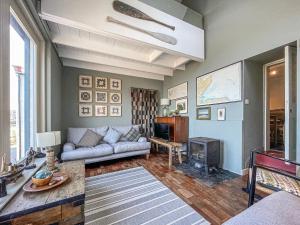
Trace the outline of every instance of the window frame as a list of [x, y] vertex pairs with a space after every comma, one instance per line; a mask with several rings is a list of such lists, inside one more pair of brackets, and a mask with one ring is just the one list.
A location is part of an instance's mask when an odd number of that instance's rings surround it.
[[22, 30], [27, 36], [30, 40], [30, 49], [29, 68], [32, 78], [30, 84], [30, 95], [32, 96], [30, 104], [32, 106], [30, 111], [31, 113], [30, 118], [32, 127], [30, 135], [30, 146], [36, 147], [36, 140], [35, 135], [37, 132], [41, 132], [45, 131], [46, 123], [46, 97], [46, 91], [45, 78], [46, 72], [45, 67], [46, 59], [45, 40], [42, 34], [28, 9], [26, 5], [22, 2], [11, 1], [10, 12], [12, 18], [12, 15]]

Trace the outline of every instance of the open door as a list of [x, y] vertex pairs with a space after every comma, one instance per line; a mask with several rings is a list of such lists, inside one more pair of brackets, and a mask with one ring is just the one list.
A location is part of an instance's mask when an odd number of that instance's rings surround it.
[[267, 152], [270, 150], [280, 152], [284, 155], [284, 140], [285, 142], [284, 133], [285, 109], [285, 59], [281, 59], [265, 64], [264, 67], [264, 148]]
[[297, 80], [297, 49], [293, 47], [287, 46], [285, 48], [285, 130], [285, 158], [291, 160], [296, 160], [296, 109], [297, 93], [296, 88]]

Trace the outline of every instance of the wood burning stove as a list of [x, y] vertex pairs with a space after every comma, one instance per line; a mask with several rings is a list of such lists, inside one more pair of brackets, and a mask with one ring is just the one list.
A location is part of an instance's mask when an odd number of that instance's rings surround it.
[[188, 149], [188, 154], [189, 164], [195, 168], [200, 170], [204, 169], [206, 174], [210, 173], [209, 172], [209, 168], [211, 167], [218, 168], [220, 163], [220, 141], [215, 139], [208, 138], [202, 137], [198, 137], [194, 138], [190, 138], [189, 140]]

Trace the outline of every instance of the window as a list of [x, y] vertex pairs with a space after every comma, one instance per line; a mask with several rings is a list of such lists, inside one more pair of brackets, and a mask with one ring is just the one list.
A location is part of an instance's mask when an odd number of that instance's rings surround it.
[[11, 15], [10, 28], [10, 147], [10, 154], [11, 162], [15, 162], [23, 158], [26, 152], [33, 143], [33, 137], [35, 120], [33, 111], [34, 107], [34, 83], [35, 77], [34, 70], [32, 69], [35, 62], [34, 51], [35, 53], [35, 44], [21, 24], [18, 21], [16, 16]]

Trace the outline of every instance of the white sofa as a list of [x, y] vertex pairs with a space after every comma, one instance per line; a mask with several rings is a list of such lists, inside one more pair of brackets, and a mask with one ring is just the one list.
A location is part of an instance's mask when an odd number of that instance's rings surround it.
[[84, 147], [76, 148], [76, 146], [79, 142], [87, 130], [89, 129], [95, 132], [104, 137], [109, 128], [110, 127], [106, 126], [95, 128], [68, 128], [68, 134], [67, 143], [64, 144], [63, 149], [61, 156], [61, 160], [66, 161], [84, 159], [86, 164], [103, 161], [126, 157], [134, 156], [139, 155], [145, 155], [150, 154], [151, 145], [149, 141], [148, 143], [146, 138], [142, 137], [136, 142], [129, 142], [124, 139], [124, 135], [126, 135], [132, 127], [135, 129], [139, 130], [139, 126], [133, 125], [135, 126], [121, 126], [111, 127], [113, 128], [121, 133], [122, 135], [121, 139], [117, 143], [111, 144], [106, 143], [102, 141], [94, 147]]

